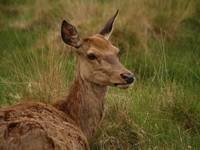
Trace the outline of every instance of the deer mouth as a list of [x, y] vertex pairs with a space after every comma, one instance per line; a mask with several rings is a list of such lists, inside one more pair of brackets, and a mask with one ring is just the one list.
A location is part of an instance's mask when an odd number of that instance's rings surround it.
[[115, 83], [114, 86], [122, 89], [127, 89], [130, 85], [131, 84], [125, 83]]

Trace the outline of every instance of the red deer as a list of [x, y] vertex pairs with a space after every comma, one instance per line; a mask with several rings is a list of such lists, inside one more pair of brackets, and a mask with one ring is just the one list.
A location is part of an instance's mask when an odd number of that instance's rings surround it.
[[128, 88], [129, 86], [134, 80], [133, 74], [121, 64], [118, 57], [119, 49], [111, 44], [112, 43], [108, 40], [111, 33], [114, 21], [118, 13], [118, 10], [115, 15], [108, 21], [103, 29], [97, 34], [81, 39], [75, 27], [66, 21], [62, 21], [61, 32], [63, 41], [68, 45], [74, 48], [74, 52], [76, 56], [76, 72], [74, 81], [65, 100], [59, 101], [52, 105], [35, 102], [24, 103], [0, 109], [0, 149], [3, 150], [85, 150], [89, 149], [88, 143], [88, 139], [93, 136], [102, 119], [104, 111], [104, 99], [107, 90], [107, 86], [115, 86], [121, 88]]

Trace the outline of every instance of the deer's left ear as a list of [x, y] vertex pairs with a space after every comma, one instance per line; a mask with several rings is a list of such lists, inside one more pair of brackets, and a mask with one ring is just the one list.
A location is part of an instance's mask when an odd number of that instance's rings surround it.
[[78, 48], [81, 46], [81, 41], [78, 33], [75, 27], [66, 21], [64, 19], [61, 26], [61, 35], [64, 42], [69, 45], [73, 47]]
[[99, 33], [99, 34], [103, 35], [106, 39], [110, 39], [109, 38], [112, 32], [113, 24], [115, 20], [116, 16], [117, 17], [119, 10], [117, 10], [114, 16], [109, 19], [107, 23], [106, 23], [104, 27]]

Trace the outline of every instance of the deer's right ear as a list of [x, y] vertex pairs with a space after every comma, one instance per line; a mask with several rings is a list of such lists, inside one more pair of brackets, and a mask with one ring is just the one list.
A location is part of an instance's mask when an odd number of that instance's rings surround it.
[[69, 45], [73, 47], [78, 48], [81, 46], [81, 41], [78, 33], [75, 27], [66, 21], [64, 19], [61, 26], [61, 35], [64, 42]]
[[118, 14], [119, 10], [117, 10], [113, 17], [111, 17], [105, 25], [104, 27], [99, 33], [105, 37], [107, 39], [109, 39], [110, 36], [112, 31], [113, 25], [114, 22]]

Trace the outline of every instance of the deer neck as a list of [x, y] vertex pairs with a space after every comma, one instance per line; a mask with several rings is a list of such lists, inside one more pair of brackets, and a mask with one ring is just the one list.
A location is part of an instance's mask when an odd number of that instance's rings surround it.
[[79, 70], [79, 65], [77, 65], [77, 67], [76, 76], [68, 95], [67, 98], [56, 105], [58, 109], [64, 112], [68, 115], [69, 115], [72, 120], [80, 127], [86, 136], [86, 137], [90, 138], [95, 132], [103, 117], [104, 109], [104, 100], [107, 89], [107, 87], [105, 86], [101, 86], [83, 79], [80, 74]]

